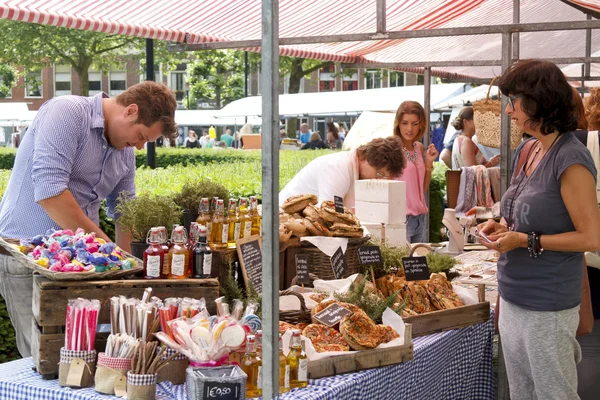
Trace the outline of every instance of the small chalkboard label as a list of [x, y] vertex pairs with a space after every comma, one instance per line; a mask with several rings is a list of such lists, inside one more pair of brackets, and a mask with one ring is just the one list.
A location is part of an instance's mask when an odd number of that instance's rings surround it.
[[359, 263], [362, 265], [383, 265], [382, 257], [379, 246], [360, 246], [358, 249], [358, 253]]
[[427, 263], [426, 257], [406, 257], [402, 259], [402, 261], [406, 278], [407, 281], [424, 280], [429, 279], [430, 275]]
[[314, 318], [325, 325], [332, 327], [339, 323], [343, 317], [353, 312], [346, 308], [345, 308], [338, 304], [333, 304], [322, 311], [314, 315]]
[[240, 383], [234, 383], [222, 382], [210, 381], [204, 383], [203, 400], [236, 400], [240, 399], [241, 395], [241, 387]]
[[331, 262], [334, 274], [336, 279], [340, 279], [345, 275], [348, 270], [347, 260], [343, 252], [341, 246], [335, 252], [331, 258]]
[[343, 198], [338, 196], [334, 196], [335, 211], [339, 213], [344, 213], [344, 205]]
[[247, 288], [251, 282], [257, 293], [262, 294], [262, 255], [260, 237], [257, 235], [241, 239], [236, 241], [238, 256], [242, 270], [242, 272]]
[[312, 284], [309, 276], [309, 254], [296, 254], [296, 272], [297, 280], [298, 284]]

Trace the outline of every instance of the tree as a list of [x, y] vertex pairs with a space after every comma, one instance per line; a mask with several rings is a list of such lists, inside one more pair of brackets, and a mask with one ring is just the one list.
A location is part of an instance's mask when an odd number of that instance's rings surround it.
[[[104, 71], [109, 71], [111, 67], [122, 64], [125, 55], [142, 60], [141, 65], [144, 66], [145, 54], [145, 38], [107, 34], [96, 32], [27, 23], [2, 19], [0, 23], [0, 50], [0, 63], [9, 63], [15, 66], [22, 66], [26, 72], [37, 71], [56, 62], [69, 64], [78, 76], [80, 84], [79, 94], [85, 96], [89, 95], [89, 76], [88, 71], [90, 67]], [[166, 49], [166, 42], [155, 42], [155, 61], [163, 65], [163, 72], [173, 69], [178, 60], [183, 58], [183, 53], [169, 53]]]
[[243, 71], [244, 67], [243, 52], [239, 51], [221, 50], [207, 50], [194, 53], [193, 62], [188, 66], [188, 70], [190, 90], [190, 97], [195, 99], [214, 100], [218, 110], [227, 104], [244, 96], [244, 76]]
[[15, 86], [17, 77], [17, 71], [11, 66], [7, 64], [0, 64], [0, 98], [6, 98], [10, 93], [11, 89]]

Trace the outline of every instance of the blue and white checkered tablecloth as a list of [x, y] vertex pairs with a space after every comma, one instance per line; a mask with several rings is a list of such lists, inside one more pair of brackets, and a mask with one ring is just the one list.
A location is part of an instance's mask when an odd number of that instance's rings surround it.
[[[305, 389], [295, 389], [279, 398], [283, 400], [357, 400], [370, 399], [383, 400], [387, 399], [438, 400], [446, 399], [475, 400], [494, 399], [494, 380], [492, 366], [492, 347], [494, 327], [493, 312], [489, 322], [414, 339], [414, 361], [375, 369], [314, 380]], [[119, 399], [119, 397], [100, 395], [91, 388], [85, 389], [73, 389], [60, 387], [57, 380], [43, 381], [41, 376], [32, 370], [33, 363], [31, 358], [0, 364], [0, 400], [64, 400]], [[158, 385], [156, 400], [187, 400], [184, 384], [174, 386], [167, 382]]]

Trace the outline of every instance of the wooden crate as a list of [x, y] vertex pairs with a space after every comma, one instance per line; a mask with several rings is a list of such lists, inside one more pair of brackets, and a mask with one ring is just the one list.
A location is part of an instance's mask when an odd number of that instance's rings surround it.
[[451, 330], [489, 321], [490, 315], [490, 303], [485, 300], [485, 285], [479, 285], [478, 292], [479, 303], [455, 308], [451, 309], [435, 311], [415, 316], [404, 318], [404, 322], [412, 324], [412, 331], [413, 337], [422, 336], [444, 331]]
[[390, 365], [405, 362], [412, 360], [414, 356], [414, 352], [412, 340], [412, 326], [408, 322], [405, 326], [405, 343], [400, 346], [391, 347], [361, 351], [352, 354], [335, 356], [308, 362], [308, 378], [314, 379], [348, 373]]
[[[221, 250], [212, 250], [213, 257], [212, 259], [211, 278], [216, 278], [221, 286], [226, 281], [229, 268], [229, 264], [233, 265], [238, 259], [237, 249], [234, 247]], [[286, 280], [285, 270], [286, 254], [282, 250], [279, 254], [279, 290], [285, 290], [289, 285]], [[241, 270], [237, 273], [241, 274]]]
[[[57, 373], [60, 349], [64, 344], [64, 330], [67, 301], [74, 298], [100, 299], [101, 307], [98, 324], [110, 324], [110, 298], [114, 296], [120, 296], [141, 298], [146, 287], [153, 287], [152, 295], [160, 298], [177, 297], [205, 298], [207, 307], [211, 314], [216, 314], [216, 309], [214, 301], [219, 295], [219, 285], [216, 279], [148, 280], [141, 279], [90, 281], [52, 281], [38, 275], [34, 276], [32, 307], [34, 316], [32, 330], [32, 356], [37, 370], [45, 378], [53, 379]], [[96, 351], [103, 351], [107, 336], [99, 333], [96, 342]]]

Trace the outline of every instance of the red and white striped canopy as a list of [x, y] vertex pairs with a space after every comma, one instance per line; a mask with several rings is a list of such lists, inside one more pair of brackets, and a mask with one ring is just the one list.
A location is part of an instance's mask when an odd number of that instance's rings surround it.
[[[255, 0], [53, 0], [0, 0], [0, 18], [109, 33], [191, 43], [261, 39], [261, 0]], [[501, 35], [482, 35], [476, 36], [313, 44], [281, 46], [281, 55], [350, 63], [357, 62], [388, 62], [498, 59], [500, 64]], [[506, 24], [512, 23], [512, 0], [386, 0], [386, 27], [391, 31]], [[292, 37], [373, 33], [376, 29], [376, 0], [280, 0], [279, 10], [280, 37]], [[521, 58], [534, 57], [564, 57], [584, 55], [585, 32], [581, 31], [521, 33]], [[600, 11], [600, 0], [521, 0], [521, 23], [584, 20], [586, 15], [569, 4], [592, 11]], [[500, 71], [499, 67], [447, 68], [432, 71], [434, 75], [458, 77], [472, 76], [489, 77]], [[600, 37], [595, 33], [592, 42], [594, 52], [600, 50]]]

